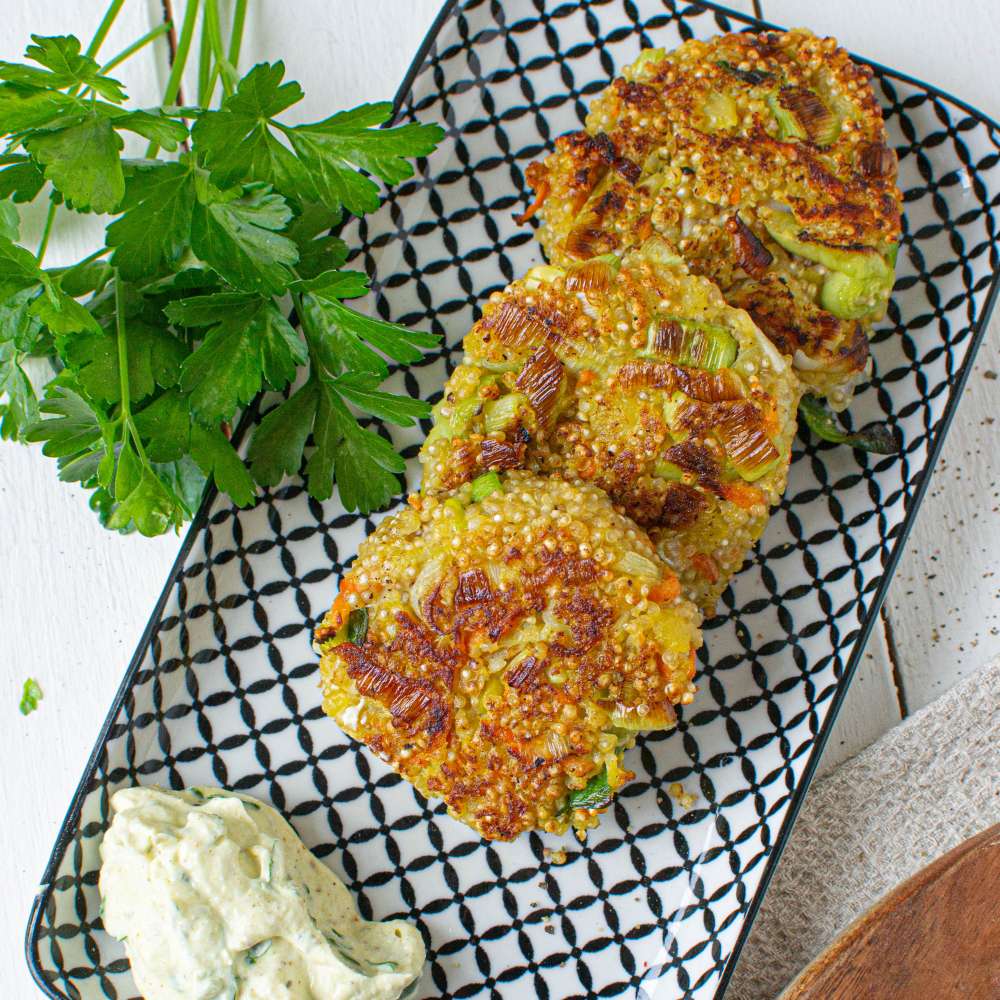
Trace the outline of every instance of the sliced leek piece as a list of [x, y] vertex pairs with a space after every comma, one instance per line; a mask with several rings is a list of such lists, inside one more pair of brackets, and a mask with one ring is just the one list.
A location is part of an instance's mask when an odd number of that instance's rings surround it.
[[485, 420], [484, 422], [486, 433], [491, 434], [501, 432], [512, 426], [518, 420], [518, 412], [521, 407], [527, 405], [527, 399], [522, 393], [512, 392], [495, 400], [487, 401], [484, 407]]
[[646, 351], [647, 355], [664, 357], [679, 365], [713, 371], [730, 367], [735, 360], [738, 352], [738, 341], [725, 327], [688, 319], [670, 316], [658, 316], [653, 319], [648, 329]]

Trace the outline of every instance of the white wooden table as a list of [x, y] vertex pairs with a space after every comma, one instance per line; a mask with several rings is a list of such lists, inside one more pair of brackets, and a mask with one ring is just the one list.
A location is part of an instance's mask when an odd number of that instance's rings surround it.
[[[0, 523], [4, 579], [0, 591], [0, 811], [0, 854], [6, 861], [0, 916], [0, 976], [4, 1000], [25, 1000], [37, 994], [23, 963], [21, 943], [25, 919], [54, 836], [104, 715], [178, 549], [177, 536], [149, 540], [110, 534], [101, 529], [80, 491], [57, 482], [53, 463], [33, 449], [0, 443]], [[1000, 316], [982, 350], [887, 601], [881, 629], [875, 632], [825, 755], [825, 768], [851, 756], [1000, 652], [1000, 423], [993, 423], [1000, 401]], [[260, 0], [251, 3], [242, 63], [281, 58], [308, 95], [298, 111], [313, 118], [362, 101], [390, 98], [439, 7], [438, 0]], [[1000, 118], [994, 68], [1000, 61], [1000, 9], [994, 0], [877, 0], [762, 0], [765, 18], [836, 35], [852, 50], [931, 82]], [[18, 59], [30, 33], [91, 35], [105, 4], [49, 0], [6, 0], [0, 31], [0, 59]], [[145, 32], [162, 17], [161, 0], [128, 0], [103, 50], [109, 56]], [[132, 96], [155, 105], [166, 76], [165, 46], [155, 62], [141, 56], [120, 69]], [[84, 255], [99, 222], [56, 232], [45, 262], [56, 265]], [[46, 693], [41, 709], [26, 720], [17, 711], [21, 684], [28, 674], [38, 678]], [[752, 3], [733, 0], [735, 7], [751, 12]], [[184, 0], [172, 4], [179, 21]], [[505, 0], [511, 10], [528, 0]]]

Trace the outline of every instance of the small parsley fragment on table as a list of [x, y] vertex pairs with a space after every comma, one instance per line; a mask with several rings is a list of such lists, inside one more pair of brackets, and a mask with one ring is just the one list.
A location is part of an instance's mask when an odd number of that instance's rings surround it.
[[[164, 37], [167, 26], [156, 28], [103, 66], [95, 56], [121, 3], [115, 0], [86, 51], [75, 36], [33, 36], [22, 63], [0, 62], [0, 251], [0, 438], [37, 443], [56, 461], [59, 477], [90, 491], [90, 505], [107, 528], [157, 535], [190, 520], [209, 480], [239, 506], [252, 504], [259, 490], [303, 469], [309, 495], [324, 501], [337, 489], [346, 509], [367, 512], [385, 505], [399, 491], [404, 462], [386, 438], [358, 421], [358, 414], [406, 427], [429, 414], [425, 403], [381, 389], [392, 364], [413, 364], [439, 338], [361, 313], [350, 304], [370, 291], [367, 275], [345, 268], [350, 250], [332, 231], [348, 214], [361, 215], [379, 208], [382, 184], [397, 184], [414, 175], [413, 159], [431, 154], [444, 134], [438, 125], [413, 123], [388, 127], [394, 111], [389, 103], [367, 104], [308, 123], [290, 124], [284, 117], [305, 95], [280, 62], [257, 64], [241, 78], [235, 67], [244, 19], [237, 16], [227, 50], [220, 37], [217, 0], [193, 0], [187, 7], [174, 62], [160, 107], [130, 108], [124, 86], [109, 73], [115, 66]], [[109, 214], [104, 244], [70, 267], [44, 267], [45, 251], [57, 217], [66, 212]], [[289, 396], [267, 412], [250, 438], [245, 461], [231, 444], [229, 429], [247, 406], [266, 390], [285, 391]], [[202, 29], [197, 107], [178, 105], [183, 66], [199, 23]], [[22, 245], [19, 206], [41, 197], [49, 202], [44, 232], [38, 249]], [[48, 359], [53, 373], [38, 386], [34, 358]], [[144, 157], [124, 155], [137, 136], [149, 143]], [[290, 299], [297, 325], [286, 314]]]
[[43, 693], [41, 688], [37, 681], [32, 678], [29, 678], [24, 681], [19, 707], [21, 714], [25, 716], [36, 710], [39, 706], [39, 702], [43, 697]]

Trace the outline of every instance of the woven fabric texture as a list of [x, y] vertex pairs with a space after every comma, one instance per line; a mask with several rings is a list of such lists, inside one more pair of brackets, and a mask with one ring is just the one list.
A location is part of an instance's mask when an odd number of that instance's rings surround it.
[[998, 659], [892, 730], [887, 735], [815, 785], [805, 803], [726, 995], [727, 1000], [772, 1000], [837, 934], [898, 884], [970, 836], [1000, 821], [1000, 663]]

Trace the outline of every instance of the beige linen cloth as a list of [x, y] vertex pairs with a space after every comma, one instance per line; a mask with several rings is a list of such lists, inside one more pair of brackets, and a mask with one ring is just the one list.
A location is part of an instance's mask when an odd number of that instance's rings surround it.
[[889, 732], [885, 737], [817, 782], [809, 792], [726, 995], [726, 1000], [772, 1000], [837, 934], [895, 886], [968, 837], [1000, 821], [1000, 659], [975, 674]]

